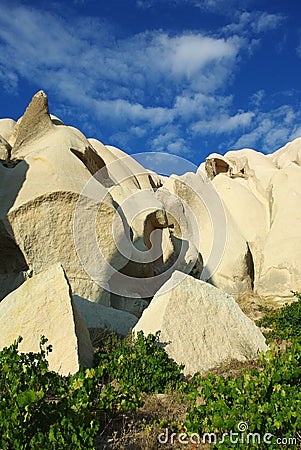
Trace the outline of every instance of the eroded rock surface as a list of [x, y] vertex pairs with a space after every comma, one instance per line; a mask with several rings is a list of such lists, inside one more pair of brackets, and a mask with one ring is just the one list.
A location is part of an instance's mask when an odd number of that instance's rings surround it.
[[10, 346], [20, 335], [23, 339], [19, 346], [19, 350], [23, 352], [39, 352], [40, 337], [44, 336], [48, 339], [48, 343], [52, 345], [52, 351], [48, 355], [49, 368], [63, 375], [77, 372], [80, 364], [86, 366], [91, 367], [93, 363], [93, 350], [88, 331], [72, 299], [70, 286], [61, 266], [56, 265], [24, 282], [20, 287], [6, 297], [0, 304], [0, 348]]
[[233, 298], [211, 285], [176, 271], [168, 282], [157, 292], [150, 305], [144, 312], [134, 329], [134, 334], [141, 330], [146, 335], [155, 333], [160, 330], [160, 342], [164, 344], [168, 355], [179, 364], [185, 364], [184, 374], [191, 375], [198, 371], [204, 373], [232, 360], [244, 361], [256, 358], [260, 352], [267, 350], [264, 337], [259, 329], [241, 310]]

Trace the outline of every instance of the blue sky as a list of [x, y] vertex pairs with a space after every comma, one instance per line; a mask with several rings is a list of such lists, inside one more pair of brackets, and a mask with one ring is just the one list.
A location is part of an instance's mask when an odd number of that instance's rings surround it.
[[198, 165], [212, 152], [224, 153], [229, 150], [247, 147], [268, 153], [301, 135], [301, 3], [296, 0], [129, 0], [19, 1], [0, 1], [0, 117], [18, 118], [23, 112], [33, 94], [42, 88], [48, 94], [51, 113], [61, 118], [65, 123], [77, 127], [88, 137], [95, 137], [106, 144], [114, 145], [129, 153], [142, 152], [165, 152], [183, 157]]

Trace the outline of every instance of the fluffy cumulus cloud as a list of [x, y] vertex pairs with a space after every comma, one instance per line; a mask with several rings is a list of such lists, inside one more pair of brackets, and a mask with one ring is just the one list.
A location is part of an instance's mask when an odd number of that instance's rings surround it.
[[[229, 71], [242, 44], [238, 38], [213, 38], [190, 32], [175, 36], [171, 36], [166, 33], [154, 31], [141, 33], [124, 39], [116, 39], [105, 24], [89, 22], [90, 33], [87, 34], [86, 19], [81, 23], [69, 21], [50, 13], [19, 6], [14, 8], [13, 15], [11, 9], [3, 7], [0, 17], [1, 64], [10, 71], [14, 71], [16, 75], [31, 79], [42, 80], [50, 87], [54, 87], [67, 98], [76, 93], [80, 102], [90, 95], [96, 100], [111, 101], [116, 113], [123, 114], [127, 106], [131, 117], [141, 113], [150, 116], [151, 107], [143, 112], [142, 103], [146, 104], [145, 96], [157, 91], [158, 100], [152, 95], [153, 103], [163, 104], [171, 103], [175, 92], [185, 89], [198, 90], [201, 82], [205, 91], [216, 89], [224, 80]], [[162, 91], [158, 84], [162, 81]], [[155, 109], [156, 114], [161, 112]]]
[[89, 110], [100, 121], [114, 121], [118, 125], [133, 127], [146, 123], [151, 130], [157, 130], [151, 143], [152, 149], [165, 136], [171, 137], [168, 143], [165, 138], [167, 151], [177, 152], [185, 148], [182, 135], [176, 122], [186, 115], [181, 105], [187, 104], [186, 109], [200, 100], [210, 109], [210, 95], [220, 88], [234, 69], [237, 56], [245, 44], [244, 40], [235, 35], [226, 37], [210, 37], [197, 32], [184, 32], [175, 36], [161, 31], [145, 32], [121, 39], [113, 35], [112, 30], [104, 24], [90, 19], [68, 21], [50, 12], [45, 12], [20, 5], [13, 7], [3, 7], [0, 19], [0, 68], [0, 76], [5, 78], [4, 86], [8, 90], [17, 89], [19, 79], [23, 77], [54, 93], [64, 102]]
[[[234, 22], [213, 34], [190, 30], [172, 34], [159, 30], [144, 31], [140, 33], [119, 37], [111, 25], [96, 18], [71, 16], [67, 18], [50, 11], [14, 3], [10, 5], [3, 3], [0, 16], [0, 81], [7, 92], [18, 91], [18, 83], [24, 79], [49, 92], [56, 99], [57, 111], [67, 116], [73, 114], [82, 118], [91, 133], [99, 127], [106, 127], [113, 144], [128, 144], [131, 139], [143, 139], [146, 149], [187, 155], [191, 153], [190, 141], [211, 134], [224, 134], [233, 145], [258, 142], [258, 136], [271, 130], [277, 119], [281, 120], [288, 111], [275, 111], [273, 116], [259, 112], [258, 107], [264, 94], [260, 91], [255, 94], [248, 110], [234, 110], [232, 96], [226, 94], [226, 88], [231, 86], [243, 55], [247, 55], [257, 34], [277, 27], [284, 18], [272, 14], [239, 12]], [[167, 0], [175, 5], [186, 2], [199, 8], [218, 9], [219, 0]], [[138, 0], [138, 7], [149, 7], [159, 0]], [[239, 131], [244, 136], [234, 142], [232, 134]]]
[[199, 134], [218, 133], [226, 133], [235, 130], [239, 128], [244, 128], [250, 125], [251, 121], [255, 114], [252, 112], [240, 112], [233, 116], [229, 116], [225, 114], [211, 120], [212, 121], [201, 120], [193, 124], [191, 128], [195, 132]]

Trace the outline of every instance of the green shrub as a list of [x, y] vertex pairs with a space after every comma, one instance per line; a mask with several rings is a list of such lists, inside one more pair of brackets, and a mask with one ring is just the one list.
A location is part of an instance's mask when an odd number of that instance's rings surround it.
[[[293, 341], [282, 351], [275, 346], [258, 360], [256, 368], [242, 371], [236, 378], [210, 375], [204, 378], [197, 374], [189, 381], [183, 381], [181, 374], [183, 367], [171, 361], [159, 342], [159, 333], [145, 337], [140, 331], [136, 339], [132, 337], [122, 340], [114, 335], [104, 333], [100, 348], [95, 359], [95, 369], [82, 369], [74, 376], [61, 376], [49, 370], [46, 355], [51, 349], [42, 338], [39, 353], [18, 354], [20, 338], [11, 346], [0, 351], [0, 450], [16, 450], [39, 449], [47, 450], [94, 449], [95, 437], [118, 412], [133, 411], [142, 406], [141, 393], [162, 393], [174, 390], [184, 393], [189, 404], [185, 423], [170, 423], [164, 419], [164, 425], [177, 432], [198, 433], [201, 438], [206, 433], [215, 433], [217, 440], [216, 448], [256, 448], [261, 450], [275, 448], [277, 437], [290, 439], [297, 436], [301, 429], [301, 343], [300, 339], [301, 295], [295, 292], [298, 301], [275, 312], [267, 310], [267, 315], [260, 324], [271, 327], [271, 337]], [[247, 438], [248, 433], [259, 433], [262, 439], [265, 434], [273, 435], [272, 444], [242, 442], [241, 437]], [[240, 441], [233, 443], [228, 435], [220, 443], [223, 433], [239, 432]], [[237, 428], [242, 423], [248, 427], [245, 433]], [[291, 444], [289, 448], [298, 448]]]
[[289, 305], [287, 304], [279, 310], [275, 310], [264, 308], [266, 315], [256, 323], [258, 324], [256, 325], [272, 329], [264, 334], [269, 338], [284, 340], [289, 340], [296, 339], [301, 340], [301, 294], [297, 292], [292, 292], [298, 300], [293, 303]]
[[[279, 347], [273, 346], [270, 351], [260, 356], [257, 368], [251, 370], [243, 369], [242, 373], [236, 378], [213, 375], [203, 378], [196, 374], [190, 384], [188, 397], [190, 401], [185, 428], [191, 433], [195, 432], [202, 436], [206, 433], [215, 433], [217, 441], [217, 448], [251, 448], [266, 449], [275, 448], [277, 438], [286, 439], [298, 439], [301, 426], [301, 361], [301, 297], [299, 293], [293, 292], [299, 300], [276, 311], [265, 308], [266, 316], [258, 322], [258, 325], [271, 328], [267, 335], [272, 338], [293, 341], [282, 352]], [[250, 443], [246, 444], [248, 433], [259, 433], [262, 442], [253, 442], [251, 437]], [[229, 434], [231, 430], [239, 433], [240, 439], [235, 443], [230, 439]], [[271, 445], [262, 441], [265, 434], [273, 435]], [[242, 424], [247, 427], [242, 439], [238, 424]], [[298, 444], [291, 444], [289, 448], [298, 448]], [[220, 442], [224, 433], [229, 433], [224, 438], [224, 442]]]
[[[188, 411], [185, 427], [191, 433], [199, 433], [201, 437], [206, 433], [216, 433], [218, 443], [216, 448], [237, 448], [241, 449], [250, 448], [266, 449], [275, 448], [277, 438], [297, 438], [301, 428], [301, 344], [296, 342], [289, 346], [282, 353], [279, 348], [274, 348], [260, 357], [258, 369], [248, 370], [244, 369], [238, 378], [213, 375], [203, 378], [197, 375], [193, 378], [190, 388], [189, 400], [191, 405]], [[247, 424], [247, 429], [244, 435], [244, 444], [241, 439], [236, 443], [231, 442], [229, 435], [224, 438], [224, 442], [220, 442], [224, 433], [239, 432], [239, 423]], [[261, 437], [261, 442], [250, 443], [246, 446], [247, 433], [259, 433]], [[272, 434], [272, 444], [263, 443], [264, 434]]]
[[136, 338], [132, 337], [125, 340], [113, 341], [113, 349], [111, 346], [102, 348], [98, 355], [98, 364], [102, 369], [107, 381], [116, 380], [123, 386], [138, 386], [144, 393], [162, 393], [178, 387], [181, 382], [181, 372], [184, 366], [179, 366], [174, 362], [170, 360], [164, 349], [158, 342], [159, 338], [159, 333], [145, 337], [142, 332], [139, 332]]
[[52, 348], [46, 346], [47, 339], [42, 338], [39, 353], [18, 353], [18, 346], [22, 339], [20, 338], [11, 346], [0, 351], [0, 450], [53, 449], [94, 449], [94, 440], [97, 433], [112, 415], [121, 411], [133, 411], [142, 404], [140, 391], [151, 392], [163, 392], [179, 385], [181, 368], [171, 362], [163, 348], [158, 345], [158, 335], [145, 337], [140, 332], [136, 341], [134, 338], [123, 341], [114, 336], [107, 336], [105, 344], [97, 356], [95, 369], [80, 369], [76, 375], [61, 376], [54, 372], [49, 371], [46, 356]]
[[113, 413], [122, 409], [134, 409], [141, 404], [140, 392], [138, 388], [107, 385], [102, 384], [103, 370], [100, 366], [93, 369], [82, 369], [74, 376], [61, 376], [54, 372], [49, 371], [45, 357], [50, 348], [44, 348], [46, 340], [42, 340], [40, 353], [18, 354], [19, 338], [13, 345], [2, 350], [0, 355], [0, 450], [51, 449], [94, 449], [93, 441], [96, 434], [105, 421], [107, 414]]

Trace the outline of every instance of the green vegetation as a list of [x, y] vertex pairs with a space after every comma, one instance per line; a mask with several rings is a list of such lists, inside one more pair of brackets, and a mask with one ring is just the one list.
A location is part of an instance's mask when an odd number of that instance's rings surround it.
[[140, 391], [146, 393], [163, 393], [171, 389], [175, 389], [179, 387], [181, 383], [181, 372], [184, 366], [179, 366], [170, 360], [167, 354], [161, 346], [157, 345], [159, 338], [159, 333], [145, 337], [142, 332], [139, 332], [136, 339], [130, 337], [123, 341], [116, 339], [103, 346], [97, 357], [97, 366], [102, 368], [107, 380], [117, 380], [122, 387], [135, 386], [139, 387]]
[[102, 422], [111, 411], [123, 408], [133, 409], [141, 404], [139, 392], [135, 387], [124, 388], [110, 384], [102, 385], [103, 368], [81, 370], [74, 376], [64, 377], [48, 370], [48, 364], [45, 358], [47, 352], [51, 350], [48, 346], [45, 350], [45, 340], [41, 340], [41, 353], [17, 354], [19, 339], [15, 344], [0, 353], [0, 390], [1, 394], [0, 407], [0, 446], [2, 450], [11, 449], [94, 449], [93, 440]]
[[21, 341], [21, 337], [11, 346], [2, 350], [0, 356], [0, 450], [51, 449], [92, 449], [95, 436], [111, 415], [121, 411], [134, 410], [142, 405], [141, 388], [146, 392], [164, 392], [180, 383], [181, 368], [169, 360], [165, 351], [157, 345], [158, 335], [145, 338], [140, 333], [137, 340], [120, 341], [116, 338], [110, 341], [111, 346], [106, 347], [98, 354], [96, 367], [92, 369], [82, 369], [74, 376], [64, 377], [48, 370], [48, 364], [44, 356], [52, 349], [45, 346], [46, 340], [42, 339], [39, 353], [18, 354], [18, 345]]
[[266, 337], [282, 340], [290, 340], [294, 339], [301, 340], [301, 294], [297, 292], [291, 291], [298, 300], [291, 304], [292, 305], [287, 305], [279, 310], [273, 310], [266, 308], [262, 308], [266, 314], [264, 318], [260, 320], [257, 324], [263, 327], [270, 328], [270, 331], [265, 333]]
[[[186, 420], [150, 420], [140, 428], [140, 435], [147, 427], [149, 434], [167, 430], [177, 436], [185, 432], [181, 439], [196, 439], [196, 432], [203, 439], [206, 433], [211, 433], [211, 443], [216, 442], [215, 448], [261, 449], [284, 448], [298, 448], [299, 444], [288, 440], [292, 438], [297, 439], [301, 430], [301, 336], [300, 332], [301, 304], [300, 294], [295, 293], [298, 301], [277, 311], [266, 310], [266, 316], [259, 324], [272, 330], [267, 333], [269, 337], [288, 341], [285, 346], [273, 344], [268, 352], [249, 368], [244, 368], [234, 376], [213, 374], [203, 377], [197, 374], [190, 380], [184, 380], [181, 375], [182, 369], [169, 359], [164, 349], [158, 345], [159, 334], [144, 337], [140, 332], [136, 339], [130, 338], [122, 340], [110, 334], [101, 343], [101, 347], [95, 356], [95, 369], [81, 369], [76, 375], [64, 377], [49, 371], [46, 357], [51, 348], [42, 338], [39, 353], [18, 354], [20, 339], [0, 352], [0, 450], [125, 448], [97, 446], [97, 439], [110, 424], [112, 436], [117, 417], [135, 417], [135, 413], [142, 407], [146, 395], [169, 393], [178, 394], [186, 409]], [[147, 447], [145, 443], [133, 448], [161, 448], [155, 438], [155, 445]], [[235, 435], [237, 441], [230, 436], [231, 432], [240, 434]]]
[[[243, 436], [247, 439], [247, 433], [260, 433], [261, 439], [261, 444], [254, 448], [265, 449], [274, 448], [277, 438], [289, 438], [297, 435], [301, 428], [301, 419], [299, 413], [301, 409], [301, 343], [295, 342], [292, 346], [288, 346], [284, 352], [275, 347], [258, 361], [258, 367], [249, 370], [243, 369], [241, 374], [237, 378], [214, 375], [210, 375], [206, 378], [195, 376], [191, 383], [190, 390], [191, 405], [189, 409], [185, 426], [189, 432], [198, 432], [202, 434], [215, 431], [218, 441], [222, 440], [223, 433], [240, 432], [241, 425], [247, 429]], [[218, 448], [246, 448], [245, 442], [233, 442], [229, 435], [224, 437], [224, 443], [219, 443]], [[272, 434], [270, 445], [262, 442], [265, 434]], [[193, 406], [201, 396], [203, 405], [199, 406]]]
[[[297, 301], [278, 310], [265, 309], [266, 316], [258, 322], [259, 326], [268, 327], [272, 329], [265, 334], [269, 338], [289, 341], [282, 350], [275, 343], [270, 344], [270, 350], [265, 354], [259, 357], [256, 368], [248, 369], [243, 369], [237, 378], [213, 375], [203, 378], [196, 374], [191, 381], [189, 388], [191, 405], [188, 409], [187, 420], [184, 427], [190, 432], [197, 432], [201, 434], [215, 432], [217, 436], [218, 448], [246, 448], [246, 441], [233, 443], [227, 433], [232, 432], [239, 432], [241, 427], [245, 428], [244, 439], [248, 438], [248, 433], [259, 433], [261, 437], [261, 444], [256, 439], [254, 444], [251, 437], [252, 448], [265, 449], [275, 448], [278, 439], [288, 442], [293, 436], [297, 440], [296, 444], [291, 443], [289, 448], [299, 448], [301, 443], [298, 439], [301, 427], [301, 295], [294, 291]], [[266, 442], [262, 443], [262, 439], [269, 434], [274, 436], [265, 439], [271, 443]], [[199, 407], [194, 404], [202, 398], [202, 403]]]

